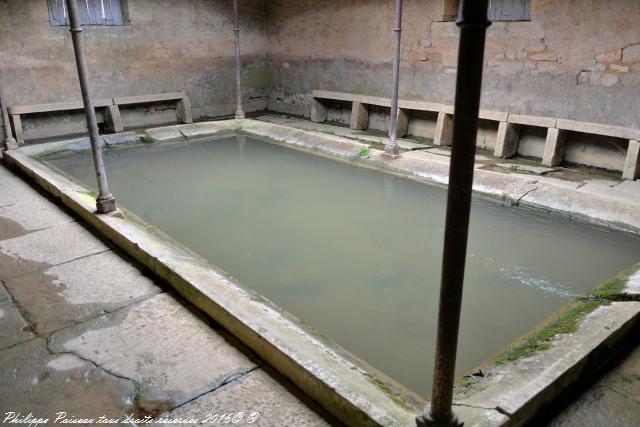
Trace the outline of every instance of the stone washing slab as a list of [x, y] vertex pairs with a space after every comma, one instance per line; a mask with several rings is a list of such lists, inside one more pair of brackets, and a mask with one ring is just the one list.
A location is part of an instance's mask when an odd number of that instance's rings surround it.
[[541, 175], [558, 170], [558, 168], [554, 168], [539, 166], [509, 163], [499, 163], [495, 165], [501, 168], [518, 172], [518, 171], [532, 173], [532, 174]]
[[177, 140], [184, 139], [183, 135], [176, 126], [166, 126], [166, 127], [147, 129], [142, 139], [146, 141], [159, 142]]
[[195, 138], [209, 136], [219, 133], [221, 129], [211, 122], [204, 122], [200, 123], [181, 125], [177, 125], [176, 128], [184, 137], [189, 138]]
[[0, 209], [0, 217], [8, 219], [14, 222], [26, 231], [35, 231], [53, 227], [75, 221], [73, 218], [41, 196], [1, 208]]
[[202, 393], [216, 388], [231, 377], [255, 368], [255, 364], [211, 328], [209, 324], [196, 317], [185, 307], [168, 294], [161, 294], [127, 308], [58, 332], [52, 335], [50, 347], [57, 353], [69, 352], [76, 354], [119, 376], [129, 378], [143, 383], [146, 389], [141, 392], [144, 401], [157, 403], [164, 407], [172, 408], [191, 400]]
[[565, 186], [555, 184], [554, 180], [537, 177], [537, 183], [534, 190], [524, 195], [520, 201], [524, 205], [549, 209], [587, 220], [637, 232], [640, 228], [640, 217], [637, 213], [640, 207], [633, 198], [619, 197], [611, 197], [613, 192], [595, 191], [591, 188], [585, 190], [584, 186], [573, 189]]
[[159, 288], [149, 279], [141, 274], [139, 270], [110, 250], [98, 254], [85, 257], [40, 271], [6, 280], [6, 285], [15, 299], [27, 313], [36, 331], [41, 334], [47, 334], [114, 310], [161, 292]]
[[[285, 426], [326, 426], [330, 425], [284, 387], [268, 375], [262, 370], [255, 370], [240, 378], [177, 409], [168, 414], [166, 418], [175, 419], [180, 419], [192, 418], [202, 420], [209, 414], [216, 414], [229, 413], [233, 414], [244, 413], [243, 418], [234, 424], [242, 425]], [[202, 424], [194, 423], [185, 423], [181, 425], [195, 427]]]
[[638, 324], [640, 317], [640, 302], [614, 302], [599, 307], [585, 317], [576, 332], [556, 336], [549, 349], [518, 360], [517, 363], [509, 362], [491, 367], [485, 372], [486, 376], [455, 396], [454, 400], [456, 404], [480, 408], [494, 408], [500, 412], [507, 415], [514, 424], [519, 425], [532, 418], [536, 413], [554, 400], [558, 394], [576, 381], [579, 377], [593, 374], [592, 369], [611, 357], [611, 350]]
[[[134, 411], [133, 402], [135, 394], [135, 388], [132, 381], [115, 377], [91, 363], [69, 354], [55, 355], [48, 351], [45, 339], [38, 338], [0, 352], [0, 385], [0, 404], [2, 409], [20, 412], [24, 415], [31, 413], [39, 417], [55, 419], [57, 412], [64, 411], [80, 418], [92, 418], [103, 414], [113, 419]], [[10, 366], [13, 369], [3, 369]]]
[[6, 279], [37, 270], [45, 266], [56, 265], [79, 258], [108, 250], [107, 246], [95, 237], [80, 224], [73, 222], [31, 233], [17, 238], [0, 241], [0, 256], [14, 262], [6, 262], [0, 263], [0, 275]]
[[102, 135], [102, 139], [107, 146], [111, 146], [125, 144], [133, 144], [141, 142], [141, 138], [134, 132], [121, 132], [121, 133]]

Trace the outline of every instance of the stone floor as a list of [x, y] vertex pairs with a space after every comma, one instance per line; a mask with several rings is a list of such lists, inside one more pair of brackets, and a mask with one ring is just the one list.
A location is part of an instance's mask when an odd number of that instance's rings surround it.
[[139, 421], [148, 416], [190, 419], [194, 425], [211, 414], [210, 422], [218, 422], [220, 418], [263, 426], [337, 424], [329, 416], [298, 392], [290, 383], [271, 371], [264, 363], [225, 332], [146, 275], [142, 270], [99, 239], [59, 207], [0, 165], [0, 414], [11, 412], [54, 420], [59, 412], [66, 412], [66, 418], [94, 418], [94, 425], [101, 416], [113, 419], [133, 414]]
[[548, 425], [554, 427], [599, 427], [603, 426], [622, 427], [635, 427], [640, 426], [640, 337], [636, 337], [636, 346], [631, 352], [625, 355], [609, 370], [590, 387], [580, 394], [559, 413]]

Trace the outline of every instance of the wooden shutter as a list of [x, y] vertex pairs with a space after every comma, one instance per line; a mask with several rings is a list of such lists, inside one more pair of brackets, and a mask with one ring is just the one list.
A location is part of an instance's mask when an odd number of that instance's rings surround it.
[[489, 13], [489, 19], [492, 21], [527, 21], [531, 20], [531, 6], [532, 0], [490, 0]]
[[103, 0], [104, 5], [105, 17], [105, 25], [124, 25], [123, 16], [121, 4], [121, 0]]
[[52, 26], [59, 26], [68, 25], [68, 19], [66, 15], [66, 5], [64, 4], [64, 0], [48, 0], [48, 6], [49, 12], [50, 22]]
[[[121, 7], [121, 0], [76, 0], [79, 13], [82, 25], [123, 25], [123, 15]], [[65, 0], [48, 0], [48, 6], [51, 26], [60, 26], [69, 25], [68, 15], [67, 17]]]

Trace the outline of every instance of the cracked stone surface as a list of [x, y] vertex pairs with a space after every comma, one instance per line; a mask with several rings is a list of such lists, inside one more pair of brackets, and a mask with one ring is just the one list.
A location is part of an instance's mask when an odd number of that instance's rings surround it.
[[153, 400], [162, 400], [172, 407], [192, 398], [208, 388], [220, 383], [223, 379], [239, 370], [245, 371], [256, 366], [245, 355], [232, 346], [206, 323], [198, 318], [168, 294], [160, 294], [135, 305], [119, 311], [56, 333], [52, 336], [51, 347], [54, 352], [71, 352], [92, 361], [101, 367], [120, 376], [137, 380], [146, 385], [143, 394], [153, 395]]
[[7, 280], [5, 284], [14, 298], [28, 315], [30, 321], [38, 333], [49, 333], [124, 306], [142, 298], [162, 292], [150, 279], [142, 275], [138, 269], [111, 251], [107, 251], [49, 268], [45, 271], [39, 271]]
[[55, 414], [61, 410], [76, 416], [94, 416], [105, 415], [116, 418], [133, 410], [134, 386], [132, 382], [112, 376], [89, 362], [84, 361], [73, 355], [52, 355], [47, 349], [45, 340], [39, 338], [0, 352], [0, 409], [3, 414], [7, 411], [20, 412], [25, 415], [31, 413], [39, 417], [50, 417], [55, 418]]
[[[172, 418], [192, 418], [203, 420], [209, 414], [237, 413], [244, 412], [244, 417], [236, 425], [277, 426], [329, 426], [327, 422], [320, 418], [300, 400], [290, 397], [289, 391], [262, 370], [255, 370], [246, 375], [179, 408], [168, 414]], [[255, 422], [249, 423], [250, 415], [257, 412], [254, 416]], [[188, 424], [184, 426], [195, 426], [200, 424]]]
[[107, 246], [95, 237], [81, 225], [74, 222], [31, 233], [15, 238], [0, 241], [0, 255], [11, 258], [14, 262], [3, 262], [0, 266], [0, 277], [7, 278], [34, 271], [45, 266], [51, 266], [108, 250]]
[[10, 347], [14, 345], [34, 338], [34, 335], [29, 327], [29, 325], [25, 320], [14, 303], [10, 300], [6, 300], [0, 303], [0, 350]]

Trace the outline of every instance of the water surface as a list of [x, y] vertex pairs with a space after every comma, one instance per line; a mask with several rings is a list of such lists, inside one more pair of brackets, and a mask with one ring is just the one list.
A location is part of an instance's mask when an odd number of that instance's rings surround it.
[[[424, 395], [430, 394], [441, 262], [446, 194], [444, 190], [240, 136], [201, 142], [159, 144], [104, 152], [111, 190], [120, 204], [191, 248], [333, 340], [408, 387]], [[545, 318], [575, 295], [582, 293], [640, 260], [640, 239], [620, 232], [551, 217], [541, 213], [478, 200], [473, 203], [457, 370], [460, 375], [469, 371]], [[97, 187], [89, 153], [50, 162], [90, 187]]]

